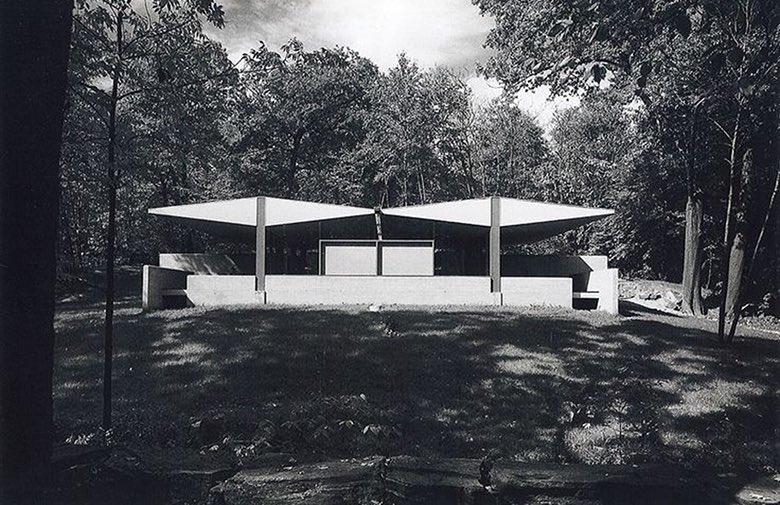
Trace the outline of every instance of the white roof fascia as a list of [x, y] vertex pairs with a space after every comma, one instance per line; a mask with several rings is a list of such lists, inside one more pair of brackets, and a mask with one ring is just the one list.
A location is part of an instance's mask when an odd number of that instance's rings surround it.
[[[187, 220], [207, 221], [255, 227], [257, 210], [256, 197], [246, 198], [148, 209], [150, 214]], [[266, 197], [266, 226], [272, 226], [350, 217], [373, 214], [373, 209], [292, 200], [270, 197]]]
[[502, 227], [514, 226], [530, 224], [588, 218], [597, 219], [614, 214], [614, 209], [590, 208], [574, 206], [508, 198], [501, 198], [500, 213], [500, 223]]
[[490, 226], [490, 198], [475, 199], [393, 208], [382, 209], [382, 213], [389, 216], [394, 216], [448, 222], [462, 224], [482, 226]]

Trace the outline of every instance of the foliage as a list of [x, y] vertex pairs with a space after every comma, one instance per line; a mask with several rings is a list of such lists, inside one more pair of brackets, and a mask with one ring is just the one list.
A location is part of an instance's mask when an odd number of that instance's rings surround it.
[[243, 194], [263, 194], [317, 200], [325, 199], [338, 203], [354, 203], [354, 189], [359, 183], [352, 168], [343, 164], [342, 154], [353, 149], [362, 137], [361, 124], [356, 114], [365, 107], [368, 90], [377, 73], [374, 64], [347, 48], [323, 49], [307, 53], [300, 42], [293, 39], [278, 53], [269, 50], [263, 45], [244, 56], [246, 65], [241, 82], [241, 92], [234, 106], [235, 115], [230, 124], [233, 135], [233, 150], [238, 156], [237, 179], [243, 181]]

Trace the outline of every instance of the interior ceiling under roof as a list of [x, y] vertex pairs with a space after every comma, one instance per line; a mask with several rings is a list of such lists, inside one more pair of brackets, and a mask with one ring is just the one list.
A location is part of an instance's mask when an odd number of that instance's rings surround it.
[[[514, 242], [532, 242], [545, 239], [613, 214], [613, 210], [581, 207], [501, 197], [499, 222], [506, 240]], [[250, 237], [256, 224], [257, 198], [252, 197], [239, 199], [150, 209], [148, 213], [178, 221], [185, 225], [221, 236], [240, 235]], [[384, 215], [485, 227], [490, 227], [491, 198], [474, 199], [385, 209], [381, 211]], [[373, 209], [265, 197], [266, 226], [270, 226], [340, 219], [374, 214]]]

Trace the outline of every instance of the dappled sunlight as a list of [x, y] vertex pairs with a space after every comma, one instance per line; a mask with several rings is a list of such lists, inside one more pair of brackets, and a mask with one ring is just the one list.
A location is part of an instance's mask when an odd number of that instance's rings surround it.
[[562, 377], [565, 375], [562, 360], [550, 352], [543, 352], [526, 350], [510, 345], [502, 345], [495, 350], [494, 355], [497, 359], [496, 366], [503, 372], [516, 375], [535, 374], [539, 374], [554, 375]]
[[727, 407], [738, 407], [743, 405], [743, 401], [751, 396], [758, 396], [763, 392], [763, 388], [759, 388], [755, 384], [716, 379], [697, 386], [693, 389], [681, 392], [681, 400], [679, 404], [670, 406], [668, 410], [675, 416], [697, 416], [724, 411]]
[[[204, 443], [190, 426], [198, 420], [211, 421], [224, 436], [255, 442], [270, 452], [308, 453], [330, 457], [357, 457], [375, 454], [408, 454], [429, 457], [481, 457], [493, 450], [519, 461], [596, 462], [707, 461], [734, 444], [748, 444], [747, 430], [770, 436], [764, 399], [777, 375], [778, 350], [759, 338], [745, 345], [734, 358], [713, 348], [711, 330], [677, 317], [674, 327], [657, 316], [637, 312], [632, 318], [546, 308], [524, 310], [388, 308], [376, 313], [354, 308], [231, 307], [222, 309], [193, 308], [142, 314], [130, 311], [118, 317], [115, 344], [115, 408], [117, 438], [198, 452]], [[69, 308], [57, 318], [55, 409], [60, 437], [94, 432], [99, 424], [102, 363], [102, 322], [92, 309], [80, 315]], [[746, 464], [759, 465], [772, 455], [767, 443], [751, 453]], [[726, 416], [745, 425], [709, 433], [708, 426]]]

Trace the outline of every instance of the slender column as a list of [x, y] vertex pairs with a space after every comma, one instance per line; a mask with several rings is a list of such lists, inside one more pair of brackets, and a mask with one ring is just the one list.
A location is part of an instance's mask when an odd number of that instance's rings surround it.
[[379, 207], [375, 207], [374, 211], [377, 237], [379, 241], [383, 240], [382, 226], [381, 217], [381, 210]]
[[381, 208], [376, 206], [374, 210], [375, 214], [375, 218], [377, 238], [376, 244], [376, 256], [377, 260], [376, 271], [378, 276], [383, 275], [382, 268], [382, 244], [383, 238], [381, 218]]
[[256, 246], [255, 271], [256, 283], [256, 291], [265, 291], [266, 263], [265, 259], [266, 253], [266, 201], [264, 195], [256, 198], [256, 232], [255, 236]]
[[500, 198], [496, 196], [492, 196], [490, 200], [490, 220], [489, 243], [489, 270], [491, 281], [491, 292], [498, 293], [501, 291], [501, 276], [500, 255], [501, 251], [500, 242]]

